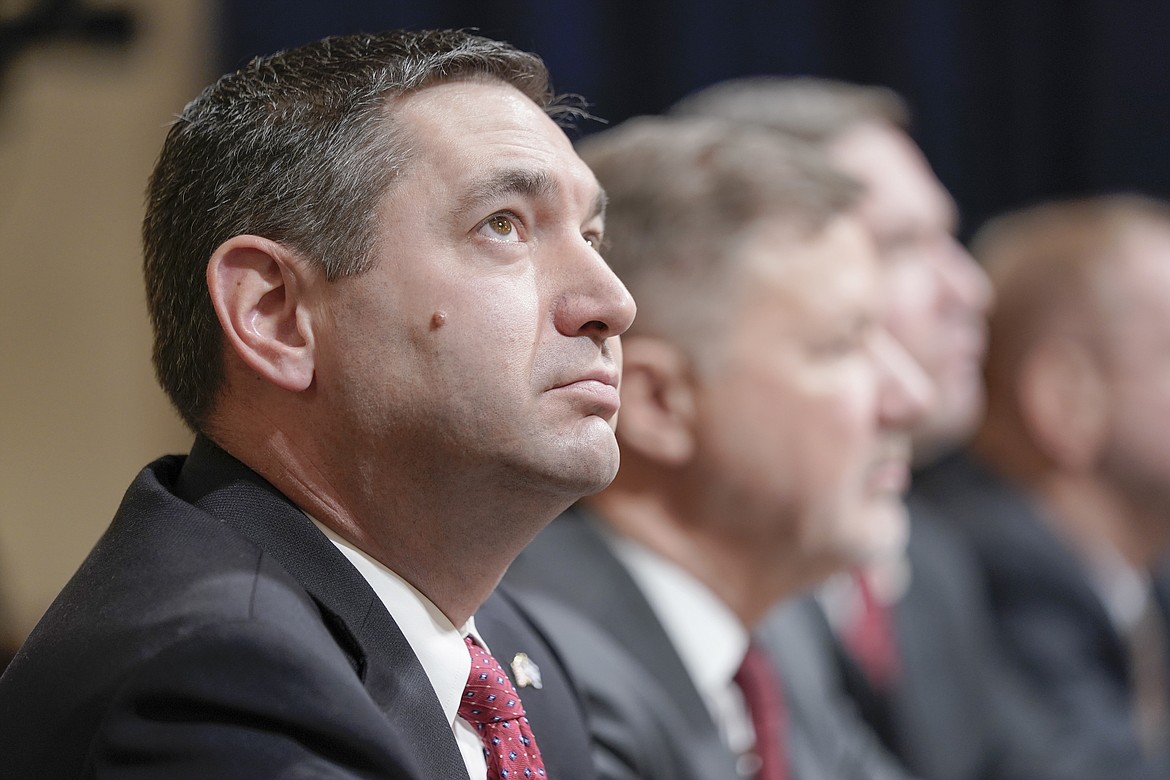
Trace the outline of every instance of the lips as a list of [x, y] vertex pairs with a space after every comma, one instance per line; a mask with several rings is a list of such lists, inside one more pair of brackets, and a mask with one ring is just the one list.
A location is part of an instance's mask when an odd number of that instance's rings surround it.
[[908, 461], [902, 459], [891, 458], [882, 460], [875, 464], [870, 472], [870, 484], [872, 488], [882, 493], [895, 494], [902, 494], [908, 487], [910, 474]]
[[869, 484], [872, 489], [886, 493], [901, 494], [908, 488], [910, 479], [910, 462], [911, 450], [909, 438], [902, 434], [886, 436], [880, 444], [881, 452], [875, 459], [869, 471]]
[[600, 369], [552, 386], [549, 391], [561, 394], [572, 394], [581, 396], [589, 406], [589, 412], [607, 419], [617, 412], [620, 405], [620, 399], [617, 387], [618, 383], [618, 375], [616, 371]]

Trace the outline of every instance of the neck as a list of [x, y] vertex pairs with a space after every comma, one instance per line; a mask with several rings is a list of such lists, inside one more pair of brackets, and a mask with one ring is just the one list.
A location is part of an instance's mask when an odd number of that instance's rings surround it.
[[807, 560], [798, 554], [796, 545], [787, 545], [779, 556], [775, 549], [752, 551], [728, 536], [721, 527], [722, 518], [699, 518], [692, 512], [683, 512], [669, 490], [640, 490], [617, 482], [613, 486], [588, 500], [588, 504], [617, 532], [645, 546], [684, 569], [701, 582], [723, 601], [750, 631], [780, 600], [797, 594], [840, 568], [835, 562]]
[[1016, 482], [1027, 484], [1039, 481], [1050, 468], [1048, 461], [1021, 433], [1027, 427], [1019, 415], [994, 406], [988, 409], [987, 417], [973, 439], [970, 448], [983, 462], [993, 465], [997, 472]]
[[1046, 519], [1058, 534], [1070, 544], [1084, 557], [1089, 558], [1104, 544], [1115, 550], [1133, 567], [1147, 570], [1155, 567], [1170, 548], [1170, 524], [1162, 513], [1133, 501], [1102, 474], [1098, 463], [1076, 468], [1058, 463], [1043, 454], [1019, 432], [1025, 427], [1019, 415], [1009, 415], [993, 407], [973, 442], [972, 450], [996, 472], [1032, 493], [1047, 510]]
[[1170, 547], [1170, 533], [1166, 519], [1155, 513], [1134, 505], [1104, 482], [1089, 475], [1053, 473], [1035, 481], [1036, 492], [1051, 512], [1050, 523], [1084, 555], [1090, 556], [1104, 544], [1118, 552], [1131, 566], [1144, 570], [1150, 570], [1156, 567]]
[[[456, 626], [464, 624], [491, 593], [514, 558], [535, 534], [578, 496], [540, 494], [505, 483], [494, 469], [484, 467], [484, 473], [420, 468], [401, 462], [398, 468], [373, 467], [374, 460], [355, 459], [350, 453], [343, 459], [331, 458], [317, 446], [322, 439], [286, 428], [270, 428], [264, 435], [249, 436], [244, 426], [224, 426], [234, 435], [216, 438], [217, 443], [269, 481], [302, 510], [403, 578], [428, 598]], [[343, 461], [347, 468], [330, 467]]]

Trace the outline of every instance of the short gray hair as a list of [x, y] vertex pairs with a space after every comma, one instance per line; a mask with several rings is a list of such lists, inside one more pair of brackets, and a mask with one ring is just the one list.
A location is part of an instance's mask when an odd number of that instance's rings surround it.
[[730, 80], [713, 85], [683, 98], [669, 110], [674, 116], [703, 116], [756, 124], [787, 133], [810, 143], [826, 143], [859, 124], [882, 123], [904, 130], [908, 129], [910, 113], [905, 101], [892, 89], [810, 77], [790, 77], [761, 76]]
[[145, 281], [149, 311], [155, 335], [153, 357], [158, 379], [185, 422], [195, 431], [203, 429], [222, 382], [222, 334], [205, 283], [206, 264], [217, 247], [234, 235], [255, 234], [286, 244], [320, 267], [328, 280], [362, 273], [372, 266], [376, 203], [410, 160], [409, 138], [394, 124], [394, 99], [438, 82], [489, 79], [512, 85], [558, 120], [578, 111], [553, 95], [542, 60], [509, 45], [460, 31], [441, 30], [332, 37], [252, 61], [237, 72], [223, 76], [187, 106], [171, 128], [149, 183], [143, 232]]
[[764, 129], [712, 119], [642, 117], [587, 138], [577, 148], [608, 194], [605, 258], [639, 303], [639, 315], [629, 334], [650, 334], [677, 340], [680, 334], [692, 334], [711, 324], [717, 315], [706, 301], [715, 300], [724, 308], [719, 292], [735, 277], [735, 265], [745, 230], [762, 219], [777, 220], [796, 235], [812, 237], [855, 206], [861, 189], [853, 180], [835, 171], [817, 148]]

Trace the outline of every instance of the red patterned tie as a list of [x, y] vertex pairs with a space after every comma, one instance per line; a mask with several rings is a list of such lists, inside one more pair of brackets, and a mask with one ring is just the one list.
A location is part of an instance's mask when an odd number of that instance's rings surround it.
[[776, 669], [764, 652], [753, 644], [748, 647], [741, 665], [734, 678], [744, 697], [756, 736], [754, 752], [760, 766], [754, 776], [754, 780], [788, 780], [789, 776], [785, 745], [785, 737], [787, 725], [786, 709]]
[[471, 668], [467, 685], [458, 711], [458, 715], [475, 726], [484, 744], [484, 754], [488, 769], [487, 780], [516, 780], [520, 778], [546, 778], [546, 772], [522, 704], [511, 682], [498, 662], [471, 638], [467, 636], [466, 641], [471, 659]]

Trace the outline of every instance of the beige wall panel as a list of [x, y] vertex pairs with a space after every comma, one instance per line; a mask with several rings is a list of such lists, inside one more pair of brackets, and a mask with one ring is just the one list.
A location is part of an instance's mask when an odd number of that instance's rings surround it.
[[55, 43], [29, 50], [17, 60], [0, 87], [0, 517], [0, 604], [6, 613], [0, 635], [17, 642], [26, 635], [108, 523], [129, 481], [147, 461], [164, 452], [185, 450], [190, 440], [155, 383], [149, 362], [150, 340], [140, 273], [139, 231], [145, 182], [171, 118], [211, 75], [207, 0], [145, 0], [110, 3], [87, 0], [91, 6], [114, 5], [134, 9], [140, 32], [128, 51], [118, 52]]

